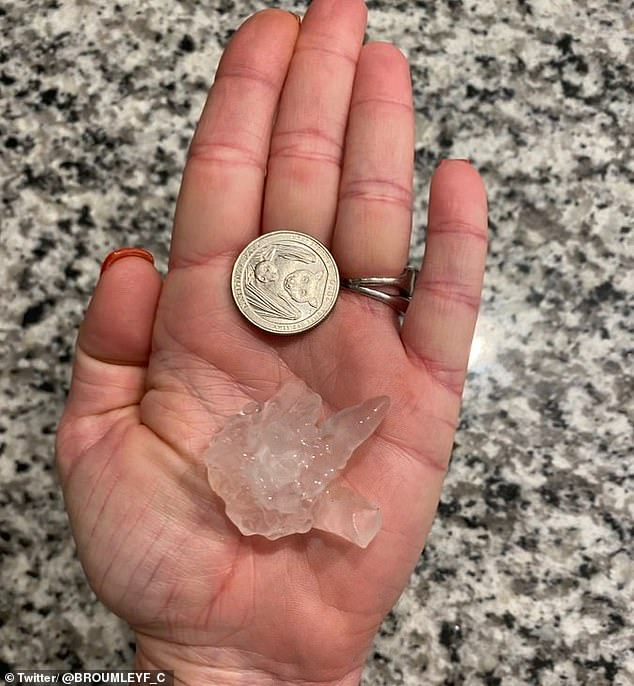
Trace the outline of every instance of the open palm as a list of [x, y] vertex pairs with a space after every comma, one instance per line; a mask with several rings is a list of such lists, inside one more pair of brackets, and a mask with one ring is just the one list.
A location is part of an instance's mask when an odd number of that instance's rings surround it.
[[[402, 326], [389, 306], [343, 290], [330, 317], [308, 333], [286, 337], [264, 334], [244, 320], [233, 304], [228, 283], [233, 263], [240, 250], [261, 232], [287, 228], [313, 234], [330, 248], [343, 275], [397, 275], [406, 264], [410, 237], [413, 140], [412, 96], [407, 62], [396, 48], [383, 42], [362, 45], [367, 11], [362, 1], [314, 0], [301, 27], [289, 13], [268, 9], [246, 20], [226, 49], [190, 149], [177, 208], [169, 271], [164, 283], [150, 262], [134, 256], [116, 261], [102, 275], [80, 331], [70, 395], [58, 434], [58, 466], [78, 551], [92, 587], [105, 604], [130, 623], [137, 635], [138, 664], [176, 669], [180, 680], [214, 683], [356, 683], [376, 629], [406, 584], [432, 522], [450, 452], [479, 297], [486, 247], [486, 199], [481, 180], [469, 163], [448, 160], [437, 169], [432, 182], [426, 255], [414, 298]], [[270, 541], [258, 536], [243, 537], [225, 516], [222, 503], [210, 490], [201, 456], [215, 431], [250, 400], [265, 401], [291, 376], [305, 380], [332, 412], [382, 393], [393, 401], [384, 423], [348, 464], [344, 477], [358, 491], [380, 505], [384, 522], [378, 535], [365, 551], [320, 530]]]

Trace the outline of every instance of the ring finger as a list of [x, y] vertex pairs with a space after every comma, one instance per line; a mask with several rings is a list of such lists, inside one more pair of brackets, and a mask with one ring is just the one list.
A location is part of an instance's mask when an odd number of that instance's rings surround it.
[[328, 246], [335, 220], [344, 143], [350, 100], [359, 53], [363, 42], [367, 13], [365, 3], [360, 0], [313, 0], [303, 21], [287, 77], [271, 139], [261, 230], [268, 231], [289, 228], [311, 234]]
[[351, 102], [337, 219], [331, 248], [343, 276], [397, 276], [407, 263], [411, 235], [414, 150], [414, 120], [411, 81], [407, 60], [396, 47], [388, 43], [375, 42], [364, 45], [360, 57]]

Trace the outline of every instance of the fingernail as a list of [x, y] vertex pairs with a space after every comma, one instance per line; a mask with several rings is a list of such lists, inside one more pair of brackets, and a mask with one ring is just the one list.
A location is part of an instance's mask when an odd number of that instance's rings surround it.
[[301, 25], [302, 20], [302, 16], [295, 12], [288, 10], [288, 12], [294, 16], [297, 20], [300, 25]]
[[443, 163], [448, 162], [463, 162], [472, 165], [472, 161], [468, 158], [447, 158], [441, 160], [437, 163], [436, 168], [440, 167]]
[[142, 248], [132, 247], [122, 247], [114, 250], [107, 255], [101, 266], [100, 275], [101, 275], [117, 261], [127, 257], [139, 257], [149, 262], [154, 266], [154, 259], [152, 254], [148, 251]]

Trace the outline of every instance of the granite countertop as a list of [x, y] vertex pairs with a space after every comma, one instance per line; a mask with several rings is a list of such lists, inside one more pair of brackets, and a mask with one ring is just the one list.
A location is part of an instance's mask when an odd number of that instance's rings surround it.
[[[490, 196], [491, 242], [484, 298], [451, 468], [428, 545], [399, 603], [385, 620], [367, 665], [363, 686], [566, 684], [634, 684], [632, 548], [632, 395], [633, 205], [631, 25], [624, 2], [556, 0], [472, 0], [407, 1], [369, 0], [369, 38], [396, 41], [411, 59], [417, 114], [417, 187], [413, 255], [420, 257], [424, 235], [427, 183], [436, 160], [445, 156], [470, 157], [485, 177]], [[67, 389], [73, 340], [104, 255], [115, 246], [138, 243], [151, 250], [165, 269], [170, 224], [185, 152], [220, 53], [236, 24], [264, 3], [234, 0], [120, 0], [4, 0], [0, 9], [0, 131], [2, 199], [0, 280], [2, 373], [0, 556], [0, 657], [3, 667], [117, 668], [131, 662], [133, 648], [128, 630], [94, 599], [77, 561], [53, 470], [53, 437]]]

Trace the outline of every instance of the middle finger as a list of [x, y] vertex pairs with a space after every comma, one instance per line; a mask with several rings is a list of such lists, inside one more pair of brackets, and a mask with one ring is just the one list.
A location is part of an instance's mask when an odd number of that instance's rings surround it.
[[314, 0], [304, 18], [281, 98], [278, 115], [272, 134], [263, 207], [262, 228], [264, 232], [282, 229], [292, 229], [311, 234], [328, 246], [334, 226], [348, 112], [356, 68], [365, 32], [367, 10], [363, 0]]

